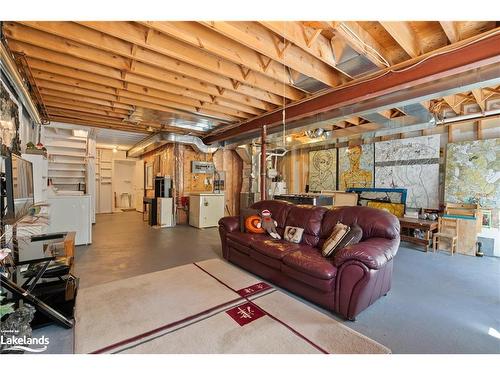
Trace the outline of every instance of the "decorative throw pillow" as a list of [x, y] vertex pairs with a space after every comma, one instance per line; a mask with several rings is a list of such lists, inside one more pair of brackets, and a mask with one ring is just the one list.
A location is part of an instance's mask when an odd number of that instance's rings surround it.
[[336, 249], [338, 245], [344, 238], [350, 230], [349, 226], [338, 222], [335, 226], [329, 238], [325, 242], [322, 248], [322, 254], [324, 257], [328, 257], [333, 254]]
[[266, 231], [261, 225], [261, 217], [258, 215], [250, 215], [252, 216], [248, 216], [245, 220], [245, 230], [247, 233], [262, 234], [266, 232]]
[[335, 250], [335, 253], [339, 250], [347, 246], [356, 244], [360, 242], [362, 238], [363, 235], [363, 231], [361, 227], [357, 224], [353, 224], [350, 228], [350, 230], [341, 241], [340, 241]]
[[300, 243], [301, 241], [304, 230], [303, 228], [296, 227], [290, 226], [286, 226], [284, 232], [284, 239], [289, 242], [296, 243]]
[[240, 231], [242, 232], [246, 232], [245, 226], [245, 222], [248, 217], [254, 215], [259, 215], [260, 213], [260, 211], [256, 209], [250, 208], [244, 208], [240, 209]]

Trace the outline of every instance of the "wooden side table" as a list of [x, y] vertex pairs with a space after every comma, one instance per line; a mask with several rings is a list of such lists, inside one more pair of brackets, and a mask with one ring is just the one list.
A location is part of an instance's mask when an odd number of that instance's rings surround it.
[[[431, 245], [432, 240], [433, 232], [437, 231], [438, 227], [438, 222], [434, 221], [400, 217], [399, 219], [401, 228], [401, 232], [400, 236], [401, 240], [424, 246], [426, 253]], [[418, 229], [424, 232], [424, 238], [417, 238], [410, 234], [410, 230]]]

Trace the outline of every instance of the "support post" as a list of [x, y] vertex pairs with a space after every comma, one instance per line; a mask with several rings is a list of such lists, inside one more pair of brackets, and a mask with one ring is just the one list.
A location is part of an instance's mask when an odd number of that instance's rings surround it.
[[266, 145], [267, 133], [266, 125], [264, 124], [261, 129], [261, 150], [260, 171], [261, 179], [260, 184], [261, 196], [261, 200], [265, 200], [267, 196], [266, 191], [266, 155], [267, 149]]

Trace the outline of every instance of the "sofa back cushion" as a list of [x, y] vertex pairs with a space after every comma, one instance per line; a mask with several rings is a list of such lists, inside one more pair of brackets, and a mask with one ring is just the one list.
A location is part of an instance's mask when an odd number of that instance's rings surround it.
[[284, 229], [286, 225], [286, 221], [288, 214], [290, 210], [294, 205], [288, 202], [279, 200], [263, 200], [253, 204], [251, 207], [260, 211], [266, 209], [270, 211], [272, 217], [277, 223], [277, 230], [281, 237], [283, 235]]
[[303, 228], [304, 230], [301, 243], [303, 243], [315, 247], [318, 243], [321, 229], [321, 225], [324, 215], [328, 210], [324, 207], [305, 205], [293, 205], [288, 214], [286, 221], [286, 226], [290, 226]]
[[383, 210], [361, 206], [355, 206], [351, 207], [342, 207], [327, 211], [325, 214], [322, 222], [318, 247], [322, 246], [324, 242], [330, 235], [334, 227], [339, 221], [344, 224], [349, 225], [357, 224], [361, 227], [363, 232], [362, 241], [374, 237], [393, 239], [399, 238], [400, 224], [397, 217]]

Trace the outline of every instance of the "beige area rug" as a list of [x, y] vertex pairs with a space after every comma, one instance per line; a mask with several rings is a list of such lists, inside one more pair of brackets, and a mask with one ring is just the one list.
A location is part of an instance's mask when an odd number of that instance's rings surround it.
[[329, 316], [278, 290], [252, 275], [220, 259], [209, 260], [108, 283], [80, 290], [76, 302], [75, 353], [253, 353], [257, 354], [276, 353], [364, 353], [368, 354], [390, 353], [389, 349], [347, 327]]

